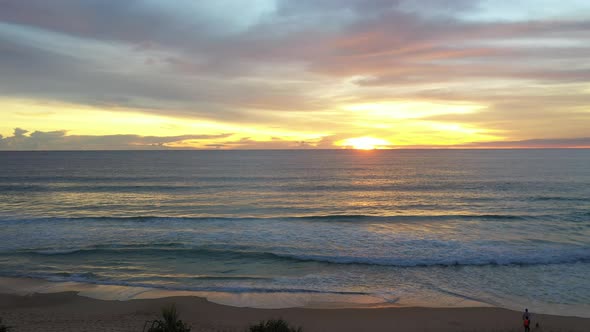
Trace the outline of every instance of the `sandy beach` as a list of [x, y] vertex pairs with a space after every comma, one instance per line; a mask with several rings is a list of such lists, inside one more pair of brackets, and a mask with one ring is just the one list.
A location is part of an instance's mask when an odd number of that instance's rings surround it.
[[[54, 293], [33, 293], [22, 296], [22, 287], [18, 294], [7, 294], [6, 282], [17, 283], [22, 286], [39, 284], [34, 280], [3, 278], [5, 286], [0, 289], [0, 316], [6, 325], [14, 327], [14, 331], [141, 331], [146, 321], [158, 318], [161, 308], [174, 303], [180, 312], [180, 318], [189, 324], [193, 331], [244, 331], [248, 326], [261, 320], [283, 318], [293, 325], [303, 327], [304, 331], [520, 331], [520, 312], [505, 309], [486, 307], [448, 308], [403, 307], [389, 308], [306, 308], [260, 309], [228, 306], [214, 303], [195, 296], [181, 296], [145, 299], [119, 300], [102, 300], [79, 295], [74, 291]], [[535, 314], [534, 321], [540, 323], [540, 328], [531, 331], [588, 331], [590, 326], [590, 318], [571, 317]]]
[[[197, 297], [174, 297], [155, 299], [120, 301], [109, 301], [93, 299], [80, 296], [73, 292], [37, 294], [27, 296], [0, 294], [0, 315], [6, 324], [14, 327], [14, 331], [141, 331], [146, 321], [157, 318], [162, 307], [175, 303], [183, 320], [191, 326], [193, 331], [244, 331], [248, 325], [265, 319], [282, 318], [294, 325], [303, 327], [305, 331], [520, 331], [520, 313], [500, 308], [389, 308], [357, 309], [311, 309], [303, 308], [281, 309], [257, 309], [232, 307], [212, 303]], [[587, 331], [590, 326], [590, 319], [584, 318], [543, 315], [535, 315], [536, 321], [540, 322], [542, 328], [532, 331]]]

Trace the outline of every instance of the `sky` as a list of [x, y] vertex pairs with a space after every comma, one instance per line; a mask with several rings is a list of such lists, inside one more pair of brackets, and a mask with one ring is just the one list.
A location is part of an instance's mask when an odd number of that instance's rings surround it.
[[213, 1], [177, 0], [0, 0], [0, 150], [204, 149], [461, 148], [580, 147], [590, 146], [590, 0], [217, 0]]

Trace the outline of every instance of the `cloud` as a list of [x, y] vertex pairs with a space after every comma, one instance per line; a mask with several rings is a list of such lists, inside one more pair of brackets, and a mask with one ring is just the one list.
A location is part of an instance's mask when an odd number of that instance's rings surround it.
[[[249, 137], [245, 137], [238, 140], [230, 141], [226, 141], [219, 143], [206, 145], [208, 148], [223, 149], [259, 150], [276, 149], [282, 150], [301, 149], [316, 148], [317, 146], [315, 141], [294, 140], [290, 140], [278, 138], [273, 138], [267, 141], [255, 140]], [[329, 147], [334, 149], [334, 146]]]
[[18, 128], [16, 128], [15, 127], [13, 136], [16, 138], [20, 138], [24, 137], [24, 135], [29, 131], [24, 129]]
[[[496, 99], [497, 101], [486, 109], [474, 114], [446, 114], [430, 116], [422, 119], [425, 120], [446, 123], [460, 123], [503, 132], [504, 136], [514, 139], [526, 139], [532, 137], [547, 137], [551, 138], [573, 136], [581, 137], [587, 135], [590, 121], [590, 111], [584, 106], [590, 104], [590, 95], [573, 89], [562, 94], [537, 95], [521, 93], [511, 94], [495, 91], [473, 91], [471, 98], [479, 98], [483, 100]], [[463, 97], [459, 96], [455, 97], [463, 100]], [[455, 98], [452, 95], [447, 98]]]
[[[11, 96], [43, 98], [104, 107], [132, 107], [148, 112], [227, 120], [239, 112], [249, 116], [249, 109], [308, 109], [319, 103], [311, 97], [304, 97], [303, 87], [294, 82], [278, 85], [263, 81], [241, 80], [224, 81], [216, 79], [182, 75], [172, 76], [155, 71], [148, 65], [134, 63], [132, 55], [125, 60], [131, 62], [111, 63], [104, 64], [95, 59], [83, 59], [84, 54], [69, 56], [57, 54], [51, 50], [39, 49], [34, 45], [36, 41], [28, 31], [23, 35], [24, 40], [14, 41], [0, 32], [0, 69], [3, 74], [0, 84], [0, 95]], [[85, 41], [70, 40], [49, 42], [49, 49], [77, 43], [84, 45]], [[112, 46], [93, 43], [92, 47], [107, 55], [115, 52]], [[135, 67], [131, 73], [125, 67]], [[119, 51], [119, 55], [126, 55], [125, 51]]]
[[339, 148], [333, 143], [345, 137], [336, 135], [304, 140], [300, 139], [292, 139], [281, 137], [273, 137], [269, 140], [254, 139], [250, 137], [235, 137], [239, 135], [232, 133], [226, 133], [211, 135], [148, 136], [124, 134], [112, 135], [69, 135], [67, 130], [47, 131], [34, 131], [27, 135], [30, 131], [20, 128], [15, 128], [12, 136], [4, 137], [0, 136], [0, 150], [147, 150], [178, 149], [302, 149], [313, 148], [328, 149]]
[[487, 148], [590, 148], [590, 137], [583, 137], [579, 138], [546, 139], [536, 139], [516, 141], [485, 142], [472, 143], [460, 145], [457, 145], [464, 147]]
[[[545, 4], [534, 16], [521, 15], [502, 3], [486, 1], [448, 0], [329, 0], [191, 1], [135, 0], [131, 1], [3, 0], [0, 4], [0, 97], [87, 105], [110, 110], [123, 109], [193, 120], [205, 120], [256, 127], [281, 125], [292, 131], [308, 128], [330, 128], [324, 135], [352, 135], [361, 130], [339, 110], [345, 104], [378, 103], [390, 100], [459, 101], [485, 105], [480, 112], [464, 116], [447, 114], [421, 120], [475, 125], [483, 130], [505, 133], [508, 139], [581, 135], [589, 121], [586, 112], [590, 66], [585, 60], [590, 54], [588, 5], [580, 1]], [[296, 146], [297, 141], [277, 142], [271, 140], [265, 143], [247, 141], [227, 146]], [[535, 1], [517, 0], [518, 8], [534, 7]], [[52, 139], [68, 145], [64, 137], [73, 137], [66, 134]], [[550, 120], [552, 130], [543, 130]]]
[[[337, 145], [337, 142], [351, 137], [346, 134], [335, 134], [307, 140], [273, 137], [268, 140], [254, 139], [250, 137], [236, 137], [236, 134], [228, 133], [209, 135], [148, 136], [124, 134], [114, 135], [68, 135], [67, 130], [49, 131], [34, 131], [27, 135], [30, 131], [20, 128], [15, 128], [13, 135], [6, 137], [0, 136], [0, 150], [8, 151], [19, 150], [158, 150], [181, 149], [235, 149], [248, 150], [271, 149], [291, 150], [298, 149], [339, 149], [344, 147]], [[535, 139], [512, 141], [473, 142], [461, 144], [431, 145], [391, 145], [390, 148], [415, 149], [450, 148], [472, 148], [476, 149], [487, 148], [590, 148], [590, 137], [581, 137], [577, 138], [563, 138]]]
[[213, 135], [195, 135], [161, 136], [117, 135], [68, 135], [66, 130], [54, 131], [34, 131], [29, 136], [25, 135], [29, 131], [19, 128], [15, 128], [13, 136], [0, 138], [0, 150], [135, 150], [158, 149], [191, 148], [190, 146], [181, 146], [186, 141], [198, 141], [200, 142], [227, 138], [233, 135], [228, 133]]

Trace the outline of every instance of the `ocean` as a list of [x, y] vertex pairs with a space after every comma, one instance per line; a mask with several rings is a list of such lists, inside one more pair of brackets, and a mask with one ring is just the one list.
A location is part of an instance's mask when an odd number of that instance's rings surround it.
[[468, 306], [475, 303], [521, 310], [526, 307], [538, 312], [588, 316], [590, 308], [590, 150], [371, 150], [219, 151], [0, 152], [0, 276], [41, 278], [49, 281], [131, 286], [152, 289], [197, 291], [211, 295], [226, 294], [262, 301], [266, 298], [282, 298], [289, 305], [289, 298], [328, 302], [367, 302], [388, 305]]

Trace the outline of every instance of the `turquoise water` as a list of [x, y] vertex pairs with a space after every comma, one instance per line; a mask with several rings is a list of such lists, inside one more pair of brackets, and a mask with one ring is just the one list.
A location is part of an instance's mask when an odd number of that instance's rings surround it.
[[471, 301], [517, 309], [524, 305], [543, 312], [584, 314], [590, 307], [590, 169], [590, 150], [467, 150], [341, 151], [172, 151], [126, 152], [0, 152], [0, 275], [179, 290], [249, 294], [314, 294], [369, 295], [385, 303], [409, 304], [434, 303], [459, 305]]

